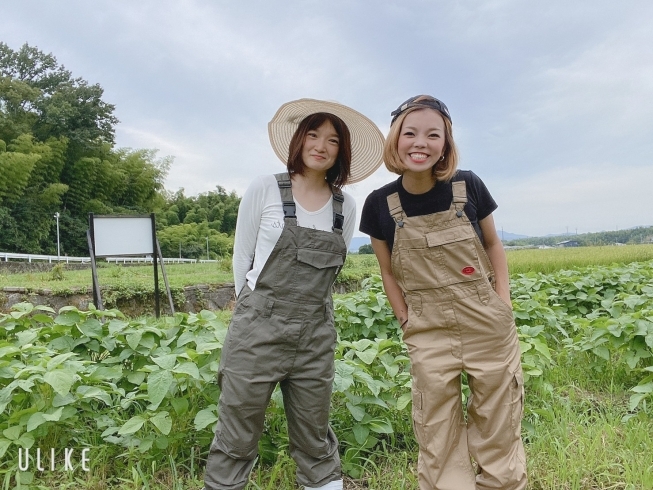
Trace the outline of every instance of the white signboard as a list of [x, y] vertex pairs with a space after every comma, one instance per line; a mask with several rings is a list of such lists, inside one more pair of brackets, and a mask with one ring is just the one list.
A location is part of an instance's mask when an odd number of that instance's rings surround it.
[[154, 255], [153, 234], [153, 225], [151, 217], [117, 217], [93, 216], [93, 239], [96, 256], [101, 257], [114, 255], [118, 256], [139, 255]]

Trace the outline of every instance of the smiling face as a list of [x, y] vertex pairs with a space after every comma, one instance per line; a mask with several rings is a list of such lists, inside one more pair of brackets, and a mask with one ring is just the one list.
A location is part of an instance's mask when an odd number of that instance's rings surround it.
[[338, 156], [340, 141], [338, 134], [330, 121], [327, 120], [316, 129], [308, 131], [305, 138], [301, 154], [303, 162], [306, 168], [314, 171], [326, 173], [335, 163]]
[[418, 173], [427, 172], [431, 173], [432, 167], [436, 164], [443, 154], [445, 149], [445, 123], [443, 118], [437, 111], [430, 109], [421, 109], [407, 114], [402, 125], [397, 144], [398, 155], [405, 167], [406, 171]]

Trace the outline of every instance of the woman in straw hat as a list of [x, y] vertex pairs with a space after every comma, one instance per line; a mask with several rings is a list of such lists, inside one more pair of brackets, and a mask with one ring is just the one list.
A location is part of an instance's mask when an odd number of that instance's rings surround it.
[[[480, 178], [470, 171], [457, 171], [458, 158], [449, 111], [442, 102], [430, 96], [423, 95], [410, 98], [393, 112], [390, 131], [384, 147], [384, 161], [389, 170], [400, 175], [399, 179], [371, 193], [364, 204], [360, 229], [372, 237], [372, 246], [379, 262], [385, 291], [401, 326], [411, 359], [413, 424], [419, 445], [418, 475], [420, 488], [426, 490], [515, 490], [525, 488], [527, 482], [524, 450], [520, 435], [523, 406], [523, 382], [518, 338], [512, 314], [506, 257], [491, 216], [497, 205]], [[461, 375], [465, 370], [471, 392], [465, 420], [461, 400]], [[472, 466], [470, 454], [478, 465]]]
[[374, 124], [360, 113], [337, 103], [302, 98], [283, 105], [269, 124], [270, 141], [276, 154], [287, 166], [287, 172], [256, 178], [244, 195], [239, 208], [235, 239], [233, 265], [237, 302], [224, 344], [218, 374], [221, 393], [218, 407], [219, 417], [205, 472], [205, 490], [244, 489], [257, 454], [258, 442], [263, 429], [266, 408], [276, 384], [280, 384], [287, 420], [291, 455], [297, 464], [297, 481], [307, 489], [342, 490], [341, 471], [337, 440], [328, 422], [334, 370], [334, 352], [336, 341], [331, 294], [332, 285], [344, 262], [355, 224], [355, 204], [352, 197], [341, 190], [342, 185], [360, 181], [376, 170], [382, 162], [383, 136]]

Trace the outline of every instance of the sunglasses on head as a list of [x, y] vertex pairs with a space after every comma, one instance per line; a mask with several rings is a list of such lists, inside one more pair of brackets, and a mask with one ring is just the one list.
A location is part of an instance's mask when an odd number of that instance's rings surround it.
[[419, 95], [410, 98], [401, 104], [396, 110], [391, 113], [392, 118], [391, 125], [395, 122], [399, 115], [410, 108], [417, 107], [434, 109], [438, 111], [452, 123], [452, 120], [448, 109], [444, 103], [437, 99], [431, 97], [417, 101], [415, 100], [423, 96]]

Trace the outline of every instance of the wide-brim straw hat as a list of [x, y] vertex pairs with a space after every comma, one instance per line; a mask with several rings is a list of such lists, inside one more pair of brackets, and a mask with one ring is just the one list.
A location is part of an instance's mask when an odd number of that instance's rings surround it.
[[300, 99], [286, 103], [281, 106], [268, 125], [269, 138], [273, 149], [278, 158], [287, 166], [289, 147], [292, 137], [303, 119], [312, 114], [322, 112], [333, 114], [343, 120], [350, 132], [352, 149], [352, 156], [350, 176], [346, 184], [352, 184], [363, 180], [377, 170], [382, 163], [384, 138], [377, 126], [369, 119], [360, 113], [344, 105], [334, 102], [311, 99]]

